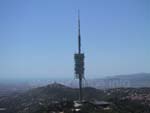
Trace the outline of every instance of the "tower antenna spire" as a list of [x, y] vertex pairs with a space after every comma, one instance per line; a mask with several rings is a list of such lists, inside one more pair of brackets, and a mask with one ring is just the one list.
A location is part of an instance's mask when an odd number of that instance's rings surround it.
[[80, 10], [78, 8], [78, 49], [79, 55], [81, 52], [81, 41], [80, 28]]

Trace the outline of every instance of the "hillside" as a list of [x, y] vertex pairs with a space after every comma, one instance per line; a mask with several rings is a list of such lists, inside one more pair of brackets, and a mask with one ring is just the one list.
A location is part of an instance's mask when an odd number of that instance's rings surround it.
[[[32, 113], [38, 110], [39, 107], [40, 109], [40, 106], [47, 106], [52, 103], [56, 101], [63, 101], [68, 100], [72, 101], [73, 100], [77, 100], [78, 98], [78, 91], [79, 90], [68, 87], [65, 86], [60, 84], [59, 84], [56, 83], [45, 86], [36, 88], [26, 91], [27, 92], [17, 94], [15, 93], [10, 96], [5, 96], [0, 98], [0, 108], [6, 108], [5, 113], [10, 113], [11, 110], [11, 113], [19, 113], [25, 111], [25, 113]], [[104, 96], [104, 92], [100, 90], [97, 90], [93, 88], [88, 87], [83, 89], [84, 93], [84, 99], [91, 99], [95, 98], [100, 99]]]
[[[51, 107], [53, 103], [66, 101], [70, 101], [77, 100], [78, 98], [78, 89], [68, 87], [60, 84], [55, 83], [45, 86], [31, 89], [25, 92], [11, 94], [11, 96], [4, 96], [0, 97], [0, 108], [4, 108], [6, 109], [1, 112], [4, 113], [44, 113], [42, 112], [37, 112], [42, 109], [46, 113], [48, 113], [45, 111]], [[89, 87], [87, 87], [83, 89], [84, 93], [84, 100], [90, 101], [95, 100], [100, 100], [107, 101], [113, 103], [112, 110], [113, 111], [115, 111], [115, 113], [120, 113], [119, 110], [129, 111], [127, 112], [121, 112], [124, 113], [129, 113], [130, 109], [132, 109], [132, 111], [136, 111], [137, 108], [138, 108], [139, 111], [145, 110], [145, 112], [146, 113], [150, 113], [146, 111], [150, 109], [150, 88], [122, 88], [105, 90], [105, 91]], [[125, 105], [130, 105], [130, 107], [125, 109]], [[139, 108], [136, 106], [140, 106], [140, 108]], [[146, 110], [145, 108], [147, 105]]]

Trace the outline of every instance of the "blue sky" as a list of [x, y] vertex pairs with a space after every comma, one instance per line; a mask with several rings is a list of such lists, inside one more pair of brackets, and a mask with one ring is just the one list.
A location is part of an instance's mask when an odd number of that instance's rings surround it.
[[95, 78], [119, 74], [125, 74], [143, 72], [150, 72], [150, 4], [150, 0], [0, 0], [0, 78], [44, 78], [48, 77], [51, 78], [73, 78], [74, 74], [74, 62], [73, 55], [77, 50], [77, 10], [80, 9], [81, 25], [82, 50], [85, 54], [85, 66], [86, 70], [85, 75], [88, 78]]

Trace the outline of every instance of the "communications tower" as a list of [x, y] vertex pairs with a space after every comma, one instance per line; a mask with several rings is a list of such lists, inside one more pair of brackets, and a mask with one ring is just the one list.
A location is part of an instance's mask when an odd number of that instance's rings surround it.
[[81, 52], [81, 42], [80, 27], [80, 15], [78, 10], [78, 53], [76, 53], [74, 54], [75, 66], [75, 78], [78, 79], [79, 79], [79, 100], [81, 103], [82, 99], [82, 95], [83, 97], [82, 92], [82, 81], [84, 78], [84, 53]]

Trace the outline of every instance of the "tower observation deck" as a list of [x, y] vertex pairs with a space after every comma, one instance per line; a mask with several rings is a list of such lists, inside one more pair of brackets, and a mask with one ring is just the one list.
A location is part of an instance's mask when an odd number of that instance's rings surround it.
[[81, 42], [80, 27], [80, 16], [78, 11], [78, 53], [76, 53], [74, 54], [75, 66], [75, 78], [78, 79], [79, 79], [79, 100], [81, 103], [82, 99], [82, 95], [83, 97], [82, 92], [82, 81], [84, 77], [84, 53], [81, 52]]

